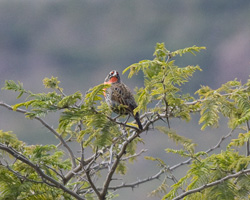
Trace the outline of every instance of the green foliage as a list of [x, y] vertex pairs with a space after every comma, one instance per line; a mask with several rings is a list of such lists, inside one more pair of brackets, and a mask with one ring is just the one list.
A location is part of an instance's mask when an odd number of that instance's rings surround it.
[[199, 121], [200, 125], [202, 123], [204, 123], [202, 127], [201, 128], [203, 131], [207, 126], [211, 126], [218, 127], [219, 115], [219, 109], [221, 106], [220, 102], [214, 102], [214, 100], [207, 100], [202, 104], [201, 111], [201, 117]]
[[201, 114], [200, 123], [203, 123], [202, 130], [209, 126], [217, 127], [219, 124], [220, 114], [224, 115], [229, 121], [229, 127], [233, 129], [237, 128], [242, 124], [247, 122], [250, 118], [250, 108], [249, 97], [250, 93], [249, 86], [249, 82], [243, 85], [239, 81], [235, 80], [234, 81], [230, 81], [224, 84], [219, 89], [213, 90], [205, 85], [195, 93], [200, 96], [200, 100], [196, 101], [200, 103], [201, 110]]
[[[155, 48], [154, 54], [155, 58], [151, 61], [152, 60], [144, 60], [130, 66], [126, 68], [123, 72], [124, 73], [130, 70], [128, 77], [132, 77], [136, 73], [138, 73], [141, 69], [144, 74], [145, 81], [144, 82], [145, 87], [137, 90], [138, 98], [138, 106], [135, 112], [142, 110], [144, 111], [148, 111], [152, 110], [153, 112], [157, 111], [159, 113], [165, 112], [167, 109], [169, 116], [179, 117], [186, 120], [190, 120], [190, 111], [196, 109], [194, 106], [187, 106], [184, 102], [193, 98], [186, 94], [180, 94], [181, 90], [179, 87], [185, 84], [193, 74], [197, 70], [201, 71], [200, 66], [188, 66], [181, 68], [175, 65], [173, 60], [169, 59], [177, 55], [181, 55], [188, 52], [199, 51], [205, 48], [203, 47], [192, 47], [177, 51], [171, 52], [165, 48], [164, 43], [158, 43]], [[153, 109], [148, 107], [149, 104], [156, 101], [159, 102]]]
[[[245, 85], [235, 79], [224, 84], [219, 88], [214, 90], [207, 86], [203, 86], [196, 92], [197, 98], [189, 94], [183, 94], [182, 88], [190, 79], [196, 71], [201, 71], [200, 66], [192, 66], [178, 67], [175, 63], [174, 57], [189, 53], [194, 54], [206, 48], [195, 46], [177, 50], [172, 52], [166, 49], [164, 43], [157, 43], [155, 49], [153, 60], [143, 60], [126, 68], [123, 73], [129, 71], [128, 77], [130, 78], [141, 71], [144, 76], [144, 86], [136, 89], [136, 98], [138, 106], [133, 112], [145, 112], [141, 117], [145, 129], [139, 133], [134, 122], [124, 122], [120, 119], [112, 118], [112, 112], [108, 106], [103, 100], [103, 92], [109, 85], [101, 84], [89, 89], [84, 96], [79, 91], [69, 95], [63, 94], [63, 88], [58, 87], [60, 82], [57, 77], [46, 78], [43, 80], [44, 86], [51, 91], [44, 93], [35, 93], [25, 90], [21, 82], [6, 81], [3, 89], [18, 92], [17, 98], [26, 96], [25, 100], [12, 106], [13, 111], [23, 112], [28, 118], [38, 120], [53, 133], [60, 143], [57, 147], [53, 144], [41, 145], [28, 145], [21, 141], [12, 133], [0, 131], [0, 144], [15, 150], [22, 156], [30, 162], [41, 169], [44, 174], [61, 184], [71, 191], [77, 190], [87, 199], [97, 199], [93, 193], [100, 190], [93, 187], [94, 181], [105, 173], [109, 175], [114, 172], [121, 175], [126, 175], [128, 162], [133, 163], [139, 155], [137, 155], [139, 143], [144, 143], [143, 138], [138, 136], [160, 120], [167, 122], [165, 126], [154, 126], [152, 127], [163, 133], [178, 146], [178, 149], [167, 148], [164, 152], [175, 154], [179, 156], [189, 158], [190, 165], [186, 174], [178, 180], [174, 176], [172, 171], [164, 159], [148, 156], [144, 159], [156, 162], [164, 177], [161, 184], [149, 194], [158, 197], [164, 195], [162, 199], [171, 199], [177, 196], [181, 190], [188, 191], [221, 179], [229, 175], [249, 168], [250, 161], [249, 156], [242, 155], [233, 148], [241, 149], [245, 144], [249, 144], [250, 136], [249, 124], [250, 116], [250, 79]], [[17, 158], [9, 156], [6, 160], [6, 153], [2, 152], [0, 156], [0, 195], [2, 199], [74, 199], [71, 195], [60, 189], [58, 185], [52, 187], [50, 183], [44, 181], [35, 168]], [[169, 121], [173, 118], [178, 118], [187, 121], [191, 120], [193, 113], [200, 113], [201, 130], [210, 127], [218, 127], [221, 116], [228, 119], [228, 127], [234, 130], [238, 129], [242, 130], [237, 139], [232, 139], [227, 146], [226, 150], [216, 154], [208, 154], [212, 149], [206, 152], [195, 150], [196, 145], [190, 139], [180, 135], [174, 129], [169, 127]], [[197, 193], [192, 193], [183, 199], [247, 199], [249, 194], [249, 175], [245, 174], [235, 178], [228, 179], [218, 185], [206, 187]], [[55, 129], [39, 117], [45, 117], [50, 112], [59, 112], [59, 124]], [[71, 150], [68, 142], [73, 142], [75, 148], [80, 147], [77, 151], [77, 157]], [[117, 196], [109, 191], [106, 195], [107, 200]], [[65, 176], [71, 173], [73, 178], [66, 180]], [[170, 186], [168, 179], [175, 182]], [[111, 181], [114, 177], [106, 176]], [[88, 176], [94, 177], [91, 182]], [[179, 166], [185, 165], [184, 161]], [[5, 106], [1, 101], [0, 105]], [[65, 149], [59, 146], [64, 145]]]
[[0, 132], [0, 143], [10, 146], [11, 146], [16, 149], [18, 149], [18, 150], [22, 148], [23, 142], [19, 141], [17, 137], [13, 133], [9, 132], [3, 132], [1, 129]]
[[159, 164], [157, 165], [162, 167], [167, 165], [165, 163], [162, 159], [149, 156], [148, 156], [143, 157], [147, 160], [155, 161]]
[[[212, 182], [220, 179], [232, 173], [236, 173], [237, 172], [247, 168], [250, 162], [250, 158], [239, 154], [238, 152], [231, 150], [226, 150], [228, 151], [223, 151], [219, 154], [213, 154], [203, 159], [200, 158], [193, 161], [187, 174], [175, 184], [173, 185], [171, 190], [168, 194], [163, 197], [163, 199], [171, 199], [176, 196], [179, 189], [191, 190], [200, 186], [205, 185]], [[249, 184], [246, 184], [246, 178], [249, 182], [250, 177], [247, 175], [243, 175], [244, 179], [243, 183], [236, 181], [240, 178], [234, 178], [223, 182], [218, 185], [205, 189], [198, 194], [192, 194], [184, 198], [186, 199], [233, 199], [237, 198], [242, 199], [247, 199], [246, 189], [250, 190]]]
[[8, 200], [17, 199], [38, 200], [57, 199], [61, 199], [59, 198], [63, 197], [68, 200], [73, 200], [73, 198], [68, 195], [64, 193], [60, 190], [53, 188], [50, 187], [45, 184], [32, 182], [27, 180], [18, 179], [15, 174], [11, 173], [7, 170], [4, 168], [0, 166], [0, 173], [1, 179], [0, 181], [1, 199]]
[[240, 147], [244, 145], [244, 144], [250, 140], [250, 131], [246, 133], [239, 133], [238, 138], [236, 139], [232, 139], [228, 146], [229, 148], [233, 146]]
[[111, 86], [105, 84], [101, 84], [99, 85], [98, 85], [90, 89], [87, 93], [85, 97], [85, 101], [86, 105], [91, 106], [96, 103], [96, 101], [102, 100], [102, 97], [101, 98], [100, 95], [102, 96], [103, 95], [103, 89]]
[[74, 106], [77, 102], [77, 101], [82, 99], [82, 94], [79, 92], [77, 92], [72, 95], [67, 96], [62, 98], [62, 100], [58, 102], [57, 106], [60, 108], [67, 108], [71, 106]]
[[21, 97], [24, 93], [30, 93], [28, 92], [25, 90], [24, 91], [23, 84], [18, 81], [18, 83], [16, 83], [12, 80], [8, 80], [10, 81], [5, 81], [5, 85], [2, 89], [8, 90], [12, 90], [16, 92], [19, 92], [19, 96], [18, 94], [17, 99]]
[[[69, 160], [64, 160], [63, 162], [62, 158], [64, 154], [62, 151], [58, 151], [54, 145], [36, 145], [26, 149], [27, 153], [25, 152], [24, 151], [24, 155], [29, 155], [30, 159], [33, 163], [39, 164], [41, 166], [45, 165], [43, 166], [50, 165], [54, 167], [52, 168], [59, 169], [69, 169], [70, 165], [70, 164]], [[53, 153], [53, 154], [50, 153], [54, 152]]]
[[194, 46], [183, 49], [178, 50], [171, 53], [171, 57], [172, 55], [173, 57], [177, 55], [183, 56], [182, 55], [189, 52], [190, 53], [194, 55], [196, 55], [195, 52], [200, 52], [200, 50], [204, 50], [207, 48], [205, 47], [198, 47], [194, 45]]
[[180, 144], [184, 146], [184, 148], [190, 152], [194, 152], [194, 150], [195, 144], [193, 144], [191, 139], [186, 138], [183, 136], [178, 135], [175, 131], [176, 130], [168, 129], [165, 127], [161, 127], [157, 126], [156, 128], [160, 131], [168, 135], [169, 139], [172, 139], [176, 144]]
[[[42, 182], [41, 177], [37, 175], [36, 171], [29, 166], [14, 158], [10, 157], [8, 161], [2, 162], [3, 155], [0, 153], [0, 183], [1, 199], [56, 199], [63, 196], [67, 199], [73, 199], [67, 194], [60, 190], [49, 186]], [[64, 153], [56, 149], [55, 145], [33, 145], [29, 146], [20, 141], [12, 133], [0, 131], [0, 142], [18, 150], [24, 156], [30, 159], [31, 162], [37, 165], [48, 175], [53, 178], [58, 179], [57, 175], [55, 171], [65, 170], [69, 169], [71, 165], [69, 161], [63, 159]], [[12, 164], [8, 164], [8, 169], [2, 165], [7, 163], [14, 163]]]
[[119, 163], [117, 169], [116, 168], [116, 173], [118, 173], [124, 175], [126, 174], [127, 170], [127, 168], [125, 162], [124, 163], [123, 161]]
[[59, 82], [57, 77], [53, 77], [53, 76], [49, 79], [50, 78], [45, 78], [43, 81], [43, 83], [46, 89], [47, 88], [58, 89], [59, 88], [60, 80]]

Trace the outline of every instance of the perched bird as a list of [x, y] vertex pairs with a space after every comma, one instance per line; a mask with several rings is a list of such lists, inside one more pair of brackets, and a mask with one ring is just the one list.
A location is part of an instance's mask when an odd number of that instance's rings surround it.
[[133, 110], [137, 107], [133, 94], [127, 86], [121, 82], [119, 74], [117, 71], [113, 70], [108, 75], [105, 79], [104, 84], [110, 84], [111, 86], [104, 91], [105, 100], [110, 107], [115, 113], [123, 115], [128, 115], [126, 114], [132, 115], [135, 119], [137, 123], [140, 130], [144, 129], [143, 128], [139, 118], [139, 113], [134, 114]]

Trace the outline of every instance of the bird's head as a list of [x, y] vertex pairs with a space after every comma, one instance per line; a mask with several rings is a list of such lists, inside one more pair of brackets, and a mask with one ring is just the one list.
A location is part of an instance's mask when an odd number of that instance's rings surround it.
[[116, 83], [120, 83], [120, 78], [119, 74], [116, 70], [112, 70], [105, 79], [104, 82], [106, 84]]

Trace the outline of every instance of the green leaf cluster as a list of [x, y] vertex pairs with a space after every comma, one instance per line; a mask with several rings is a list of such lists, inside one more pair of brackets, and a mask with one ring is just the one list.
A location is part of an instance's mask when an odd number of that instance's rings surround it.
[[[238, 152], [230, 150], [226, 150], [228, 151], [223, 151], [219, 154], [214, 154], [203, 159], [197, 159], [193, 161], [187, 174], [182, 178], [175, 184], [171, 186], [172, 189], [162, 199], [170, 199], [174, 198], [178, 194], [181, 189], [188, 190], [194, 189], [201, 186], [215, 181], [221, 179], [230, 174], [235, 173], [247, 168], [250, 162], [250, 158], [239, 154]], [[250, 187], [249, 183], [250, 177], [249, 175], [242, 175], [242, 176], [235, 178], [230, 179], [222, 182], [218, 185], [207, 188], [203, 190], [198, 193], [191, 194], [185, 197], [186, 200], [191, 199], [230, 199], [248, 199], [248, 194]]]
[[59, 87], [60, 82], [57, 77], [53, 77], [53, 76], [50, 78], [45, 78], [43, 81], [44, 86], [47, 88], [58, 89]]
[[8, 146], [10, 146], [18, 150], [22, 149], [22, 147], [24, 144], [23, 142], [19, 141], [17, 137], [11, 132], [3, 132], [1, 129], [0, 132], [0, 143], [4, 144]]
[[200, 105], [201, 111], [201, 116], [200, 121], [203, 125], [202, 130], [209, 126], [218, 127], [219, 123], [220, 116], [222, 115], [228, 119], [229, 127], [233, 129], [241, 126], [239, 125], [246, 123], [250, 118], [250, 99], [249, 101], [250, 95], [249, 85], [250, 79], [245, 85], [235, 79], [234, 81], [230, 81], [224, 84], [219, 88], [215, 90], [212, 89], [207, 86], [204, 86], [196, 92], [201, 98], [196, 102]]
[[[151, 110], [158, 113], [165, 113], [166, 117], [170, 116], [179, 117], [186, 120], [190, 120], [190, 111], [196, 109], [196, 105], [189, 106], [185, 104], [185, 102], [194, 98], [188, 94], [181, 94], [181, 89], [180, 87], [187, 83], [192, 76], [195, 71], [201, 71], [200, 66], [187, 66], [182, 68], [175, 65], [175, 60], [171, 59], [177, 55], [181, 55], [188, 52], [198, 52], [203, 49], [206, 49], [203, 47], [197, 47], [195, 46], [172, 52], [166, 49], [164, 43], [158, 43], [155, 48], [154, 54], [152, 54], [156, 57], [152, 60], [143, 60], [138, 63], [133, 64], [125, 69], [123, 73], [129, 71], [129, 78], [141, 70], [144, 75], [144, 87], [137, 89], [138, 99], [138, 106], [135, 112], [142, 110], [143, 111], [147, 111]], [[152, 103], [157, 105], [153, 108], [149, 108]]]
[[239, 133], [238, 138], [236, 139], [232, 139], [228, 146], [229, 148], [233, 146], [237, 147], [241, 147], [247, 143], [250, 139], [250, 131], [246, 133]]
[[74, 106], [77, 101], [82, 99], [82, 96], [80, 92], [77, 92], [73, 94], [68, 96], [65, 96], [61, 93], [63, 89], [58, 87], [59, 82], [56, 78], [52, 77], [51, 79], [47, 78], [44, 79], [44, 81], [45, 87], [54, 89], [54, 91], [53, 92], [43, 93], [37, 93], [37, 94], [30, 91], [28, 91], [23, 88], [23, 84], [19, 82], [17, 83], [11, 80], [5, 82], [5, 87], [3, 87], [3, 89], [16, 91], [20, 93], [17, 98], [20, 98], [23, 94], [27, 94], [26, 101], [13, 105], [12, 107], [15, 112], [19, 107], [24, 107], [27, 109], [32, 108], [26, 112], [26, 117], [31, 118], [45, 116], [49, 112], [55, 112], [63, 108]]
[[[51, 187], [42, 182], [41, 178], [36, 172], [36, 171], [29, 166], [16, 159], [11, 157], [5, 161], [3, 152], [0, 152], [0, 193], [1, 199], [58, 199], [65, 196], [65, 199], [74, 199], [59, 189]], [[22, 142], [17, 139], [15, 135], [8, 132], [4, 132], [0, 130], [0, 143], [7, 145], [11, 148], [15, 148], [20, 153], [27, 158], [34, 164], [40, 167], [43, 172], [49, 176], [57, 180], [58, 178], [58, 174], [60, 171], [69, 169], [71, 165], [68, 160], [63, 159], [64, 153], [60, 151], [53, 145], [33, 145], [29, 146]], [[6, 164], [8, 168], [4, 167]]]

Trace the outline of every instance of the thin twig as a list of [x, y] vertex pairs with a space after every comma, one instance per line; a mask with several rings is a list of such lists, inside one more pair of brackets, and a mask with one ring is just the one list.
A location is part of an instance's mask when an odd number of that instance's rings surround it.
[[[46, 122], [42, 119], [39, 117], [35, 116], [34, 119], [38, 120], [40, 122], [56, 136], [64, 146], [67, 150], [69, 154], [71, 159], [72, 165], [75, 169], [76, 166], [76, 163], [74, 155], [71, 149], [67, 144], [60, 134], [54, 129]], [[13, 109], [10, 105], [6, 104], [7, 103], [0, 102], [0, 106], [2, 106], [8, 108], [10, 110], [14, 111]], [[17, 108], [15, 111], [21, 113], [25, 114], [29, 112], [23, 109]]]
[[159, 178], [165, 171], [165, 169], [161, 169], [159, 172], [152, 176], [142, 179], [138, 179], [137, 181], [131, 183], [125, 184], [127, 183], [123, 183], [121, 184], [116, 186], [112, 186], [107, 189], [111, 190], [115, 190], [123, 188], [134, 188], [140, 185], [141, 184], [157, 179], [159, 179]]
[[108, 163], [108, 169], [110, 172], [111, 168], [113, 161], [113, 146], [115, 145], [112, 144], [109, 150], [110, 153], [110, 157]]
[[137, 157], [144, 153], [148, 151], [147, 149], [143, 149], [139, 152], [134, 154], [121, 159], [121, 161], [125, 161], [130, 159], [133, 158]]
[[62, 88], [59, 87], [57, 88], [59, 92], [60, 92], [63, 97], [64, 97], [68, 96], [63, 92]]

